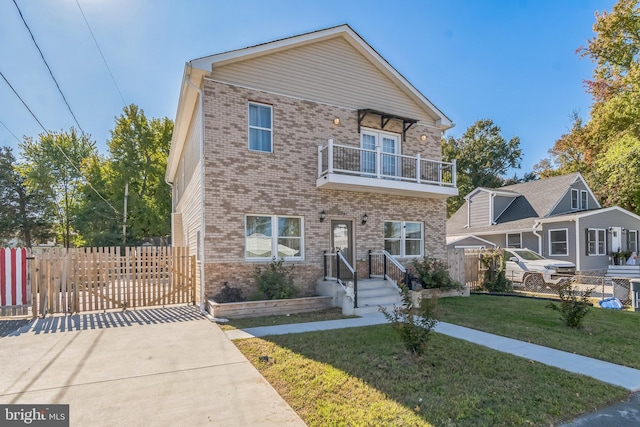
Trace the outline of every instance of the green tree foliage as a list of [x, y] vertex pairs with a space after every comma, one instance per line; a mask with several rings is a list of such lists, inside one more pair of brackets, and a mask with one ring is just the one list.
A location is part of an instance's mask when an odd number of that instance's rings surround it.
[[5, 242], [15, 237], [19, 239], [20, 243], [30, 248], [35, 241], [46, 241], [51, 235], [52, 224], [51, 220], [52, 216], [49, 209], [52, 205], [47, 199], [45, 194], [37, 189], [28, 189], [24, 184], [24, 179], [18, 172], [16, 166], [16, 160], [10, 147], [1, 147], [0, 152], [0, 201], [0, 240]]
[[124, 207], [125, 189], [128, 183], [127, 230], [126, 245], [140, 244], [146, 237], [165, 237], [171, 234], [171, 188], [164, 180], [173, 127], [173, 122], [167, 118], [159, 119], [147, 119], [142, 109], [132, 104], [124, 108], [123, 113], [116, 119], [114, 128], [111, 132], [111, 139], [107, 142], [109, 158], [100, 158], [86, 164], [85, 169], [90, 181], [99, 188], [110, 204], [118, 209], [117, 214], [88, 187], [84, 187], [83, 192], [84, 196], [78, 217], [82, 243], [86, 245], [122, 245], [122, 231]]
[[55, 230], [58, 237], [65, 247], [70, 247], [76, 232], [75, 220], [82, 189], [86, 182], [81, 171], [85, 162], [96, 154], [95, 144], [85, 135], [79, 135], [73, 127], [69, 132], [51, 132], [41, 134], [37, 142], [30, 138], [25, 138], [24, 142], [20, 144], [24, 161], [19, 168], [21, 174], [25, 179], [25, 185], [31, 191], [43, 193], [47, 199], [51, 201], [55, 217]]
[[562, 136], [549, 151], [549, 157], [538, 164], [535, 169], [543, 176], [548, 176], [580, 171], [587, 179], [604, 206], [619, 205], [636, 212], [640, 211], [640, 187], [634, 184], [638, 177], [637, 158], [637, 148], [640, 143], [640, 0], [619, 0], [611, 12], [596, 13], [596, 21], [593, 28], [596, 35], [579, 51], [582, 56], [590, 58], [595, 65], [592, 80], [587, 82], [587, 89], [592, 96], [591, 119], [585, 124], [574, 114], [574, 123], [571, 132]]
[[511, 168], [519, 168], [522, 156], [519, 137], [513, 137], [507, 141], [501, 134], [501, 129], [489, 119], [483, 119], [477, 121], [465, 131], [463, 135], [459, 138], [450, 137], [442, 140], [443, 160], [448, 161], [457, 160], [457, 181], [459, 196], [449, 198], [447, 204], [448, 215], [453, 214], [464, 202], [464, 196], [477, 187], [484, 187], [493, 188], [500, 187], [503, 183], [503, 176]]
[[139, 242], [145, 237], [154, 236], [169, 236], [171, 231], [171, 188], [164, 180], [173, 128], [173, 122], [167, 118], [147, 120], [143, 110], [132, 104], [124, 109], [123, 113], [116, 121], [111, 140], [107, 143], [111, 157], [107, 169], [114, 192], [116, 200], [124, 200], [124, 189], [128, 182], [129, 188], [128, 211], [127, 215], [129, 235], [132, 240]]

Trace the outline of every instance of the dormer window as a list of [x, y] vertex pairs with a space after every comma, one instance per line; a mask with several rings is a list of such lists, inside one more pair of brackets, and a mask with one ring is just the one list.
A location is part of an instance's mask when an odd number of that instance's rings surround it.
[[576, 210], [578, 209], [579, 199], [579, 190], [577, 189], [572, 189], [571, 192], [571, 208], [572, 210]]
[[588, 209], [588, 192], [585, 190], [571, 189], [571, 210], [584, 210]]

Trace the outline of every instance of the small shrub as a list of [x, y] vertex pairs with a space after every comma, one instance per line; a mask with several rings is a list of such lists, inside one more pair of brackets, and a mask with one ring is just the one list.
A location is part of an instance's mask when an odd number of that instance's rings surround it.
[[257, 299], [289, 299], [298, 296], [299, 289], [295, 286], [292, 275], [291, 270], [284, 266], [284, 260], [281, 259], [277, 260], [275, 259], [265, 267], [257, 266], [254, 272], [254, 277], [258, 290], [257, 295]]
[[588, 301], [593, 289], [589, 289], [579, 296], [580, 292], [573, 289], [570, 283], [566, 283], [558, 288], [558, 294], [560, 298], [560, 306], [549, 302], [548, 307], [560, 312], [561, 318], [568, 327], [575, 328], [581, 328], [583, 320], [589, 310], [590, 305]]
[[426, 352], [428, 338], [430, 333], [437, 323], [436, 315], [437, 313], [437, 298], [430, 299], [426, 298], [421, 299], [419, 306], [415, 308], [412, 302], [409, 290], [405, 284], [401, 283], [400, 285], [403, 304], [401, 307], [394, 306], [393, 310], [389, 312], [385, 307], [380, 307], [380, 311], [384, 314], [385, 318], [390, 321], [394, 330], [397, 331], [407, 350], [411, 352], [416, 356], [421, 356]]
[[450, 277], [447, 264], [435, 258], [425, 257], [413, 261], [411, 270], [413, 275], [424, 289], [440, 288], [447, 289], [453, 289], [460, 288], [460, 284], [455, 281]]
[[490, 292], [512, 292], [512, 284], [506, 277], [506, 265], [504, 257], [504, 252], [500, 249], [495, 250], [489, 250], [480, 255], [480, 261], [485, 268], [482, 285], [484, 289]]
[[212, 298], [217, 302], [222, 303], [241, 302], [245, 300], [245, 297], [243, 296], [242, 289], [235, 287], [230, 287], [227, 281], [223, 284], [223, 288]]

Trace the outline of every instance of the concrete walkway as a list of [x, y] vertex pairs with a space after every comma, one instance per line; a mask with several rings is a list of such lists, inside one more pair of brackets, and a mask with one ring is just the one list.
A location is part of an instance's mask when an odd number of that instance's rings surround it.
[[[478, 344], [499, 351], [511, 354], [571, 372], [591, 377], [606, 383], [622, 387], [633, 392], [640, 392], [640, 370], [630, 368], [595, 359], [491, 334], [443, 322], [439, 322], [434, 330], [439, 333]], [[388, 323], [381, 313], [372, 313], [359, 318], [299, 324], [261, 327], [227, 331], [227, 335], [230, 339], [259, 337], [284, 334], [347, 328]], [[580, 418], [567, 425], [573, 427], [610, 426], [640, 426], [640, 393], [635, 393], [629, 401]]]
[[305, 426], [303, 422], [216, 325], [200, 314], [197, 307], [177, 307], [67, 316], [55, 316], [30, 322], [0, 338], [0, 404], [70, 404], [70, 426]]

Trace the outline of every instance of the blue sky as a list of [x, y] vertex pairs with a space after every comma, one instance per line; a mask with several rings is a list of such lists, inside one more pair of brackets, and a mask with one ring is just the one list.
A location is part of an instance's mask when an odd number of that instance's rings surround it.
[[[558, 137], [570, 129], [573, 110], [587, 119], [592, 98], [585, 93], [583, 81], [591, 76], [593, 64], [575, 53], [593, 35], [594, 11], [611, 10], [614, 0], [414, 0], [379, 1], [337, 0], [318, 1], [198, 0], [78, 0], [120, 89], [115, 86], [84, 21], [76, 0], [16, 0], [81, 127], [93, 137], [103, 155], [116, 117], [120, 115], [125, 102], [138, 104], [148, 116], [174, 118], [184, 63], [195, 58], [347, 23], [416, 87], [457, 124], [447, 135], [460, 136], [476, 119], [489, 118], [502, 128], [503, 137], [519, 136], [524, 154], [520, 176], [542, 159]], [[0, 70], [48, 130], [67, 130], [75, 124], [30, 37], [12, 0], [0, 1]], [[24, 135], [35, 137], [43, 130], [0, 78], [0, 120], [10, 131], [0, 124], [0, 145], [10, 145], [18, 155], [18, 142]]]

